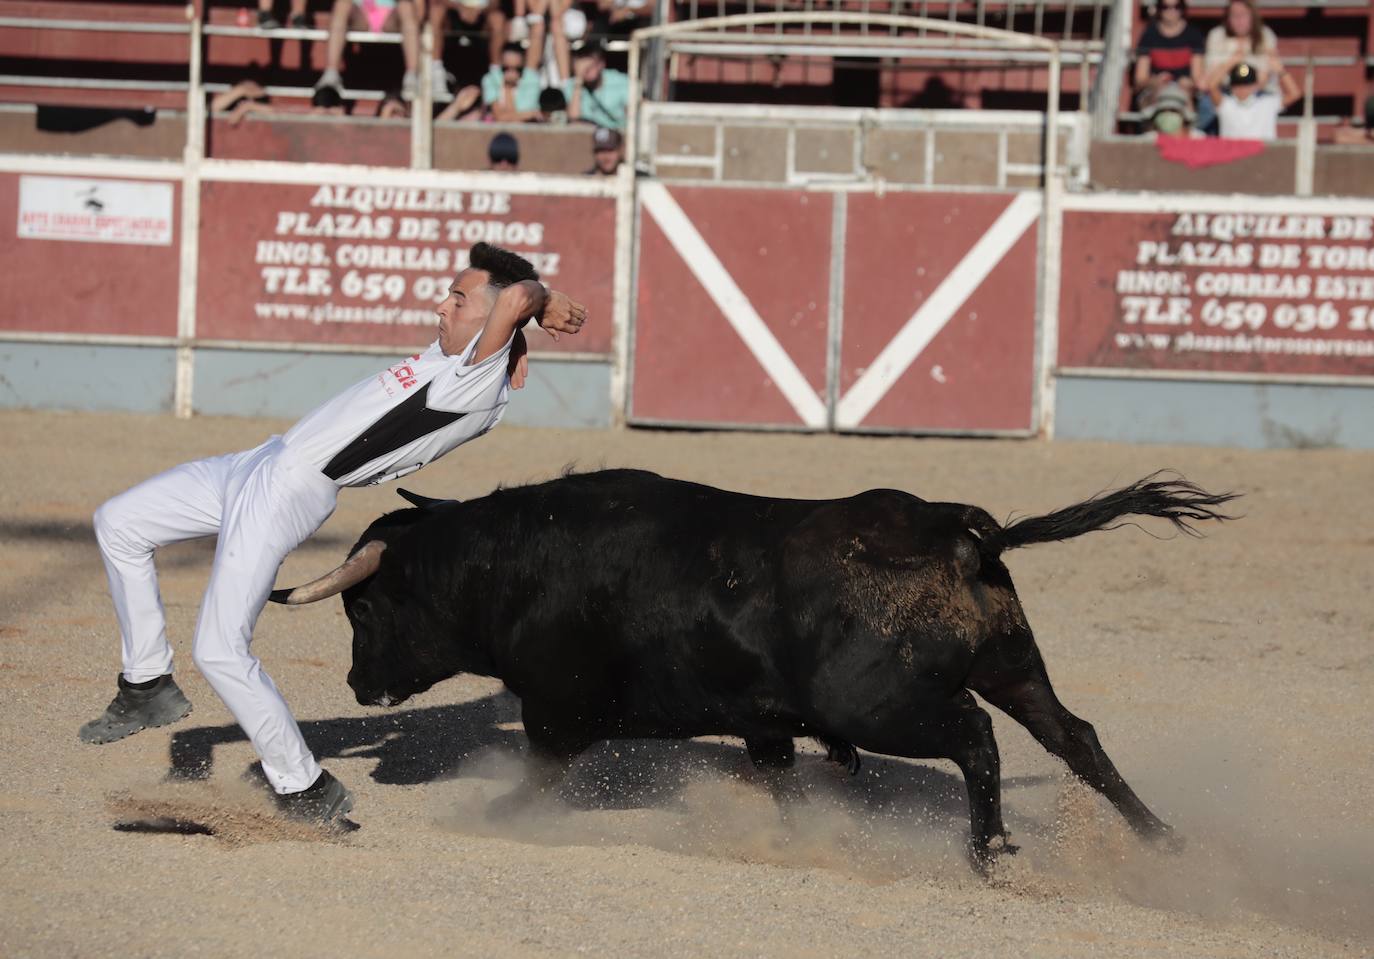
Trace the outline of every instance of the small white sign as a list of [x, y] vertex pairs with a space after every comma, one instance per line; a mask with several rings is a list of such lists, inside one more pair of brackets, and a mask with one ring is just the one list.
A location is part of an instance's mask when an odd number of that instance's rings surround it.
[[19, 238], [167, 246], [172, 242], [172, 184], [166, 183], [59, 177], [21, 176], [17, 233]]

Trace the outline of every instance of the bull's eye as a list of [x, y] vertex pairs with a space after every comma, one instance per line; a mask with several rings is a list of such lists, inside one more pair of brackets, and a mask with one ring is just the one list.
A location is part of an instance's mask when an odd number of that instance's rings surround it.
[[351, 603], [349, 607], [349, 612], [356, 618], [360, 619], [370, 617], [372, 610], [372, 604], [365, 598], [358, 598]]

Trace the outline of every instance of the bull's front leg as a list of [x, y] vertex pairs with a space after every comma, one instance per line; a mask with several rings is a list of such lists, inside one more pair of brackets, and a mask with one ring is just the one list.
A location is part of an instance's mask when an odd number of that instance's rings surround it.
[[522, 705], [523, 718], [529, 744], [522, 781], [510, 792], [492, 801], [487, 807], [487, 817], [494, 819], [510, 818], [535, 806], [553, 803], [572, 763], [595, 739], [570, 731], [566, 720], [556, 719], [544, 710], [525, 701]]
[[745, 740], [748, 755], [770, 793], [778, 804], [780, 812], [786, 819], [788, 804], [804, 799], [795, 768], [795, 747], [792, 737], [750, 737]]

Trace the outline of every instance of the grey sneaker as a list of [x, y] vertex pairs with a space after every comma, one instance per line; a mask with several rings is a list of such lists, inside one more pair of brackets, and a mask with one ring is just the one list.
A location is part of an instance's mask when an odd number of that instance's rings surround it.
[[452, 98], [450, 91], [451, 86], [457, 82], [453, 74], [447, 72], [442, 62], [434, 61], [431, 65], [431, 98], [436, 103], [448, 103]]
[[326, 88], [331, 88], [342, 95], [343, 81], [340, 73], [333, 68], [329, 68], [324, 71], [314, 87], [316, 91]]
[[318, 823], [324, 825], [334, 825], [353, 809], [353, 797], [340, 781], [327, 771], [322, 770], [320, 775], [312, 785], [300, 792], [276, 795], [275, 799], [279, 809], [285, 817], [297, 821]]
[[100, 717], [85, 724], [79, 730], [79, 740], [89, 744], [102, 744], [117, 741], [145, 729], [165, 726], [180, 720], [192, 711], [192, 706], [169, 674], [159, 677], [150, 684], [129, 684], [121, 674], [118, 678], [118, 693]]

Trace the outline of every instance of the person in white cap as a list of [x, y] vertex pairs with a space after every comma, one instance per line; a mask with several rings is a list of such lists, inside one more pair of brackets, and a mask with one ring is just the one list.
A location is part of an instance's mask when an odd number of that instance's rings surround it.
[[585, 172], [585, 175], [598, 176], [615, 176], [622, 161], [622, 136], [618, 131], [603, 127], [597, 127], [594, 131], [592, 139], [593, 159], [593, 166]]
[[94, 514], [95, 535], [103, 558], [122, 639], [123, 666], [115, 698], [101, 716], [80, 727], [80, 740], [99, 745], [182, 719], [192, 707], [175, 682], [153, 557], [158, 546], [218, 534], [214, 561], [195, 631], [192, 659], [250, 739], [284, 815], [330, 824], [352, 809], [352, 797], [340, 782], [318, 765], [282, 695], [250, 650], [253, 627], [267, 600], [281, 561], [331, 516], [340, 487], [380, 484], [410, 473], [495, 427], [502, 417], [511, 388], [522, 387], [527, 371], [522, 328], [532, 317], [550, 334], [577, 333], [587, 318], [586, 308], [541, 284], [532, 265], [515, 253], [479, 243], [437, 310], [439, 336], [427, 349], [364, 379], [305, 416], [289, 430], [252, 449], [179, 465], [107, 501]]

